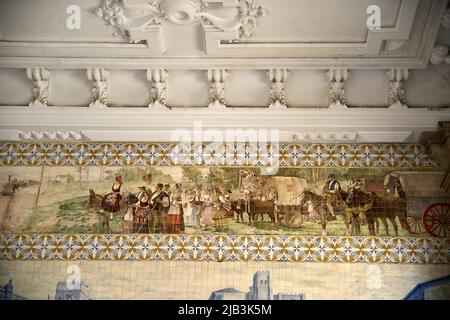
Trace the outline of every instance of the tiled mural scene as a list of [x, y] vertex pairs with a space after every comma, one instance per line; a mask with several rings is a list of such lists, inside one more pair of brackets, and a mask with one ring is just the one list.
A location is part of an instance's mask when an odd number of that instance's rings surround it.
[[[4, 292], [19, 299], [226, 299], [249, 300], [364, 299], [450, 298], [448, 288], [449, 260], [449, 195], [440, 187], [447, 174], [442, 167], [430, 159], [423, 147], [416, 145], [290, 145], [279, 168], [268, 173], [265, 165], [248, 166], [184, 163], [171, 162], [173, 145], [165, 144], [165, 152], [154, 156], [152, 165], [143, 165], [154, 147], [132, 145], [103, 145], [104, 155], [95, 155], [96, 145], [8, 145], [4, 144], [0, 172], [2, 186], [1, 209], [3, 234], [0, 238]], [[137, 163], [130, 150], [142, 149]], [[29, 276], [37, 271], [43, 276], [33, 281]], [[79, 273], [83, 275], [77, 283], [72, 276]], [[122, 151], [113, 157], [111, 149]], [[85, 156], [78, 154], [83, 150], [90, 150]], [[137, 281], [137, 273], [147, 281]]]
[[[450, 280], [448, 276], [449, 269], [447, 265], [404, 265], [353, 263], [324, 263], [320, 264], [281, 262], [173, 262], [156, 262], [152, 261], [138, 262], [123, 261], [109, 262], [77, 261], [73, 262], [37, 261], [23, 262], [10, 261], [2, 263], [0, 271], [0, 281], [6, 285], [11, 278], [11, 291], [17, 298], [61, 300], [72, 299], [131, 299], [228, 300], [279, 300], [378, 299], [382, 300], [395, 299], [404, 299], [418, 290], [417, 286], [424, 285], [434, 280], [440, 280], [424, 288], [425, 293], [423, 299], [449, 299]], [[34, 277], [37, 272], [40, 276]]]

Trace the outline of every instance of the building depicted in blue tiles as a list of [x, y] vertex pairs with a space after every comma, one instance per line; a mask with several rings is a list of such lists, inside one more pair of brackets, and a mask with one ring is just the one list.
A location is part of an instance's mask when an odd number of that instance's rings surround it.
[[68, 287], [66, 282], [58, 282], [56, 289], [55, 300], [90, 300], [89, 293], [89, 286], [82, 282], [81, 281], [79, 286], [75, 288], [70, 288]]
[[270, 271], [259, 271], [254, 274], [253, 279], [253, 283], [246, 295], [246, 300], [273, 300], [273, 296], [271, 286]]
[[22, 296], [15, 294], [14, 294], [13, 290], [14, 288], [12, 279], [10, 279], [9, 282], [4, 285], [0, 287], [0, 300], [26, 300], [26, 298]]
[[271, 284], [271, 276], [269, 271], [259, 271], [254, 274], [252, 286], [249, 287], [249, 291], [246, 293], [242, 292], [233, 288], [227, 288], [215, 291], [212, 292], [208, 300], [304, 300], [305, 298], [304, 293], [278, 293], [274, 295], [272, 291]]

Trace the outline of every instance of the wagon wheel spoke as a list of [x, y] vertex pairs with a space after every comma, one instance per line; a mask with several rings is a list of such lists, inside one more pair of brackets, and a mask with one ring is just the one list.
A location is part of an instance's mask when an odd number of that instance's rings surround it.
[[[441, 228], [442, 230], [442, 225], [438, 224], [435, 225], [435, 226], [431, 228], [431, 231], [434, 231], [432, 232], [438, 235], [440, 234], [440, 232]], [[437, 233], [433, 232], [437, 230], [435, 229], [438, 229], [439, 227], [439, 231]]]

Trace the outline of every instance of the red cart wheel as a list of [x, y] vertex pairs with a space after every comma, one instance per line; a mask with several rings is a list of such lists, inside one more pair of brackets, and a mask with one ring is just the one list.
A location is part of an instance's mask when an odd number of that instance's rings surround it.
[[425, 229], [431, 236], [438, 237], [450, 237], [450, 203], [434, 203], [427, 207], [424, 212], [423, 217], [423, 224]]

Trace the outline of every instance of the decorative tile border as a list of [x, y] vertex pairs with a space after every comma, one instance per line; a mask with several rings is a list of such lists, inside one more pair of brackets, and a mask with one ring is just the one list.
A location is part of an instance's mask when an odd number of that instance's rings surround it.
[[436, 166], [425, 150], [423, 146], [415, 144], [285, 144], [273, 145], [269, 144], [264, 147], [240, 143], [232, 145], [220, 145], [220, 149], [203, 144], [198, 145], [169, 143], [57, 143], [15, 143], [2, 142], [0, 146], [0, 165], [29, 166], [74, 166], [78, 165], [97, 166], [180, 166], [202, 165], [211, 166], [253, 166], [260, 167], [276, 165], [283, 167], [432, 167]]
[[371, 237], [309, 237], [287, 236], [230, 236], [226, 235], [210, 236], [182, 235], [82, 235], [15, 234], [13, 235], [0, 235], [0, 260], [157, 260], [161, 261], [174, 260], [197, 261], [279, 261], [389, 263], [418, 264], [450, 264], [450, 239], [397, 237], [393, 238]]

